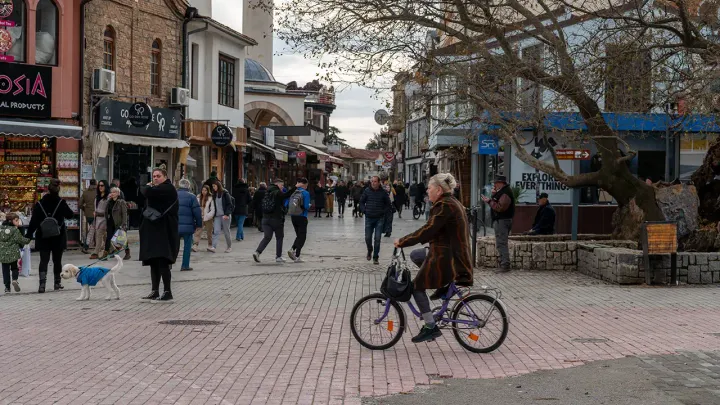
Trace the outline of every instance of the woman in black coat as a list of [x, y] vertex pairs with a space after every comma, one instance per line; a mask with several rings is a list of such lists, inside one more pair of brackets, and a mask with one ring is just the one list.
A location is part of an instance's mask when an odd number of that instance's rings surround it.
[[[54, 281], [54, 290], [58, 290], [63, 289], [60, 275], [62, 267], [61, 261], [64, 250], [67, 248], [67, 240], [65, 220], [73, 218], [74, 213], [63, 199], [59, 198], [60, 186], [61, 182], [57, 179], [52, 179], [48, 188], [48, 193], [34, 206], [31, 218], [27, 232], [28, 237], [34, 237], [35, 241], [35, 247], [40, 253], [39, 278], [39, 293], [44, 293], [45, 289], [48, 267], [51, 256], [53, 261]], [[51, 237], [43, 237], [40, 225], [46, 217], [54, 217], [60, 227], [60, 235]]]
[[323, 188], [322, 183], [318, 183], [314, 189], [314, 193], [315, 211], [316, 209], [315, 218], [321, 217], [322, 208], [323, 210], [326, 205], [326, 195], [328, 191], [324, 186]]
[[[140, 243], [140, 254], [139, 258], [144, 266], [150, 266], [152, 288], [150, 294], [142, 299], [160, 303], [173, 301], [171, 290], [171, 265], [175, 263], [179, 252], [180, 241], [179, 232], [179, 210], [177, 190], [167, 178], [167, 171], [157, 168], [152, 171], [152, 186], [145, 189], [144, 193], [148, 208], [153, 208], [163, 215], [153, 222], [144, 217], [139, 229]], [[159, 288], [160, 278], [163, 282], [164, 290], [163, 295], [159, 295]]]
[[263, 216], [262, 207], [262, 202], [267, 192], [267, 186], [263, 181], [259, 186], [258, 190], [254, 193], [251, 204], [251, 207], [254, 213], [254, 220], [258, 230], [262, 232], [262, 220]]

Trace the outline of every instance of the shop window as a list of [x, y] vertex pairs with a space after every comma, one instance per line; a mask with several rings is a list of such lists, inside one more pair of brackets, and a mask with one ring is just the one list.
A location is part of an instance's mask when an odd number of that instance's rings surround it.
[[14, 62], [25, 62], [26, 26], [26, 6], [24, 0], [12, 0], [9, 2], [0, 4], [0, 19], [13, 22], [15, 26], [5, 28], [6, 32], [0, 31], [0, 49], [7, 50], [6, 55], [14, 57]]
[[57, 65], [58, 24], [58, 12], [57, 7], [52, 0], [40, 0], [37, 5], [36, 16], [36, 64]]
[[115, 71], [115, 61], [116, 39], [115, 30], [110, 26], [106, 26], [104, 33], [104, 45], [103, 64], [103, 68], [110, 70]]
[[218, 103], [221, 105], [233, 108], [235, 107], [235, 60], [222, 55], [220, 55], [219, 62], [219, 95]]
[[152, 44], [151, 57], [151, 94], [157, 97], [161, 97], [161, 88], [160, 77], [162, 64], [161, 45], [160, 41], [156, 39]]

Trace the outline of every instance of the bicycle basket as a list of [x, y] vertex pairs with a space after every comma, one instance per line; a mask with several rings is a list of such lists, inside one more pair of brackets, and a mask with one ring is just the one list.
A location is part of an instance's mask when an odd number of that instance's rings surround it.
[[395, 301], [402, 302], [408, 302], [412, 296], [413, 290], [413, 283], [410, 272], [406, 265], [395, 258], [389, 266], [386, 275], [386, 276], [382, 282], [380, 291], [386, 297]]

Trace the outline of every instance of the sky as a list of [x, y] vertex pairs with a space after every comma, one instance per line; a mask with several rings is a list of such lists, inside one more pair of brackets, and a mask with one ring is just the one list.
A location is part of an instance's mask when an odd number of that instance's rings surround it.
[[[364, 148], [374, 133], [378, 133], [382, 127], [374, 122], [374, 115], [375, 111], [384, 107], [384, 101], [373, 97], [373, 90], [362, 88], [355, 86], [347, 88], [342, 87], [336, 93], [336, 109], [330, 117], [330, 125], [334, 126], [341, 130], [341, 135], [352, 147]], [[296, 81], [300, 87], [317, 78], [317, 73], [322, 73], [315, 62], [304, 58], [302, 54], [295, 53], [281, 41], [275, 38], [274, 47], [273, 74], [278, 81], [285, 83]], [[242, 33], [242, 10], [238, 5], [238, 0], [213, 0], [213, 18]]]

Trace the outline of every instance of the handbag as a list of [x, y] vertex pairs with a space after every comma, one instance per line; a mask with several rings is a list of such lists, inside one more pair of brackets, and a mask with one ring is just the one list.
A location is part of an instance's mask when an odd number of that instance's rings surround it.
[[127, 245], [128, 240], [126, 231], [122, 229], [115, 230], [116, 231], [111, 239], [111, 243], [114, 248], [118, 251], [124, 249]]
[[353, 203], [351, 200], [348, 204], [349, 209], [350, 208], [353, 207]]
[[389, 299], [400, 302], [406, 302], [411, 299], [414, 287], [410, 272], [408, 268], [403, 249], [400, 250], [401, 256], [397, 255], [397, 248], [395, 248], [392, 261], [388, 268], [385, 278], [382, 282], [380, 292]]
[[174, 205], [178, 203], [178, 199], [176, 199], [162, 214], [156, 209], [147, 205], [143, 212], [143, 217], [149, 221], [154, 222], [162, 218]]

